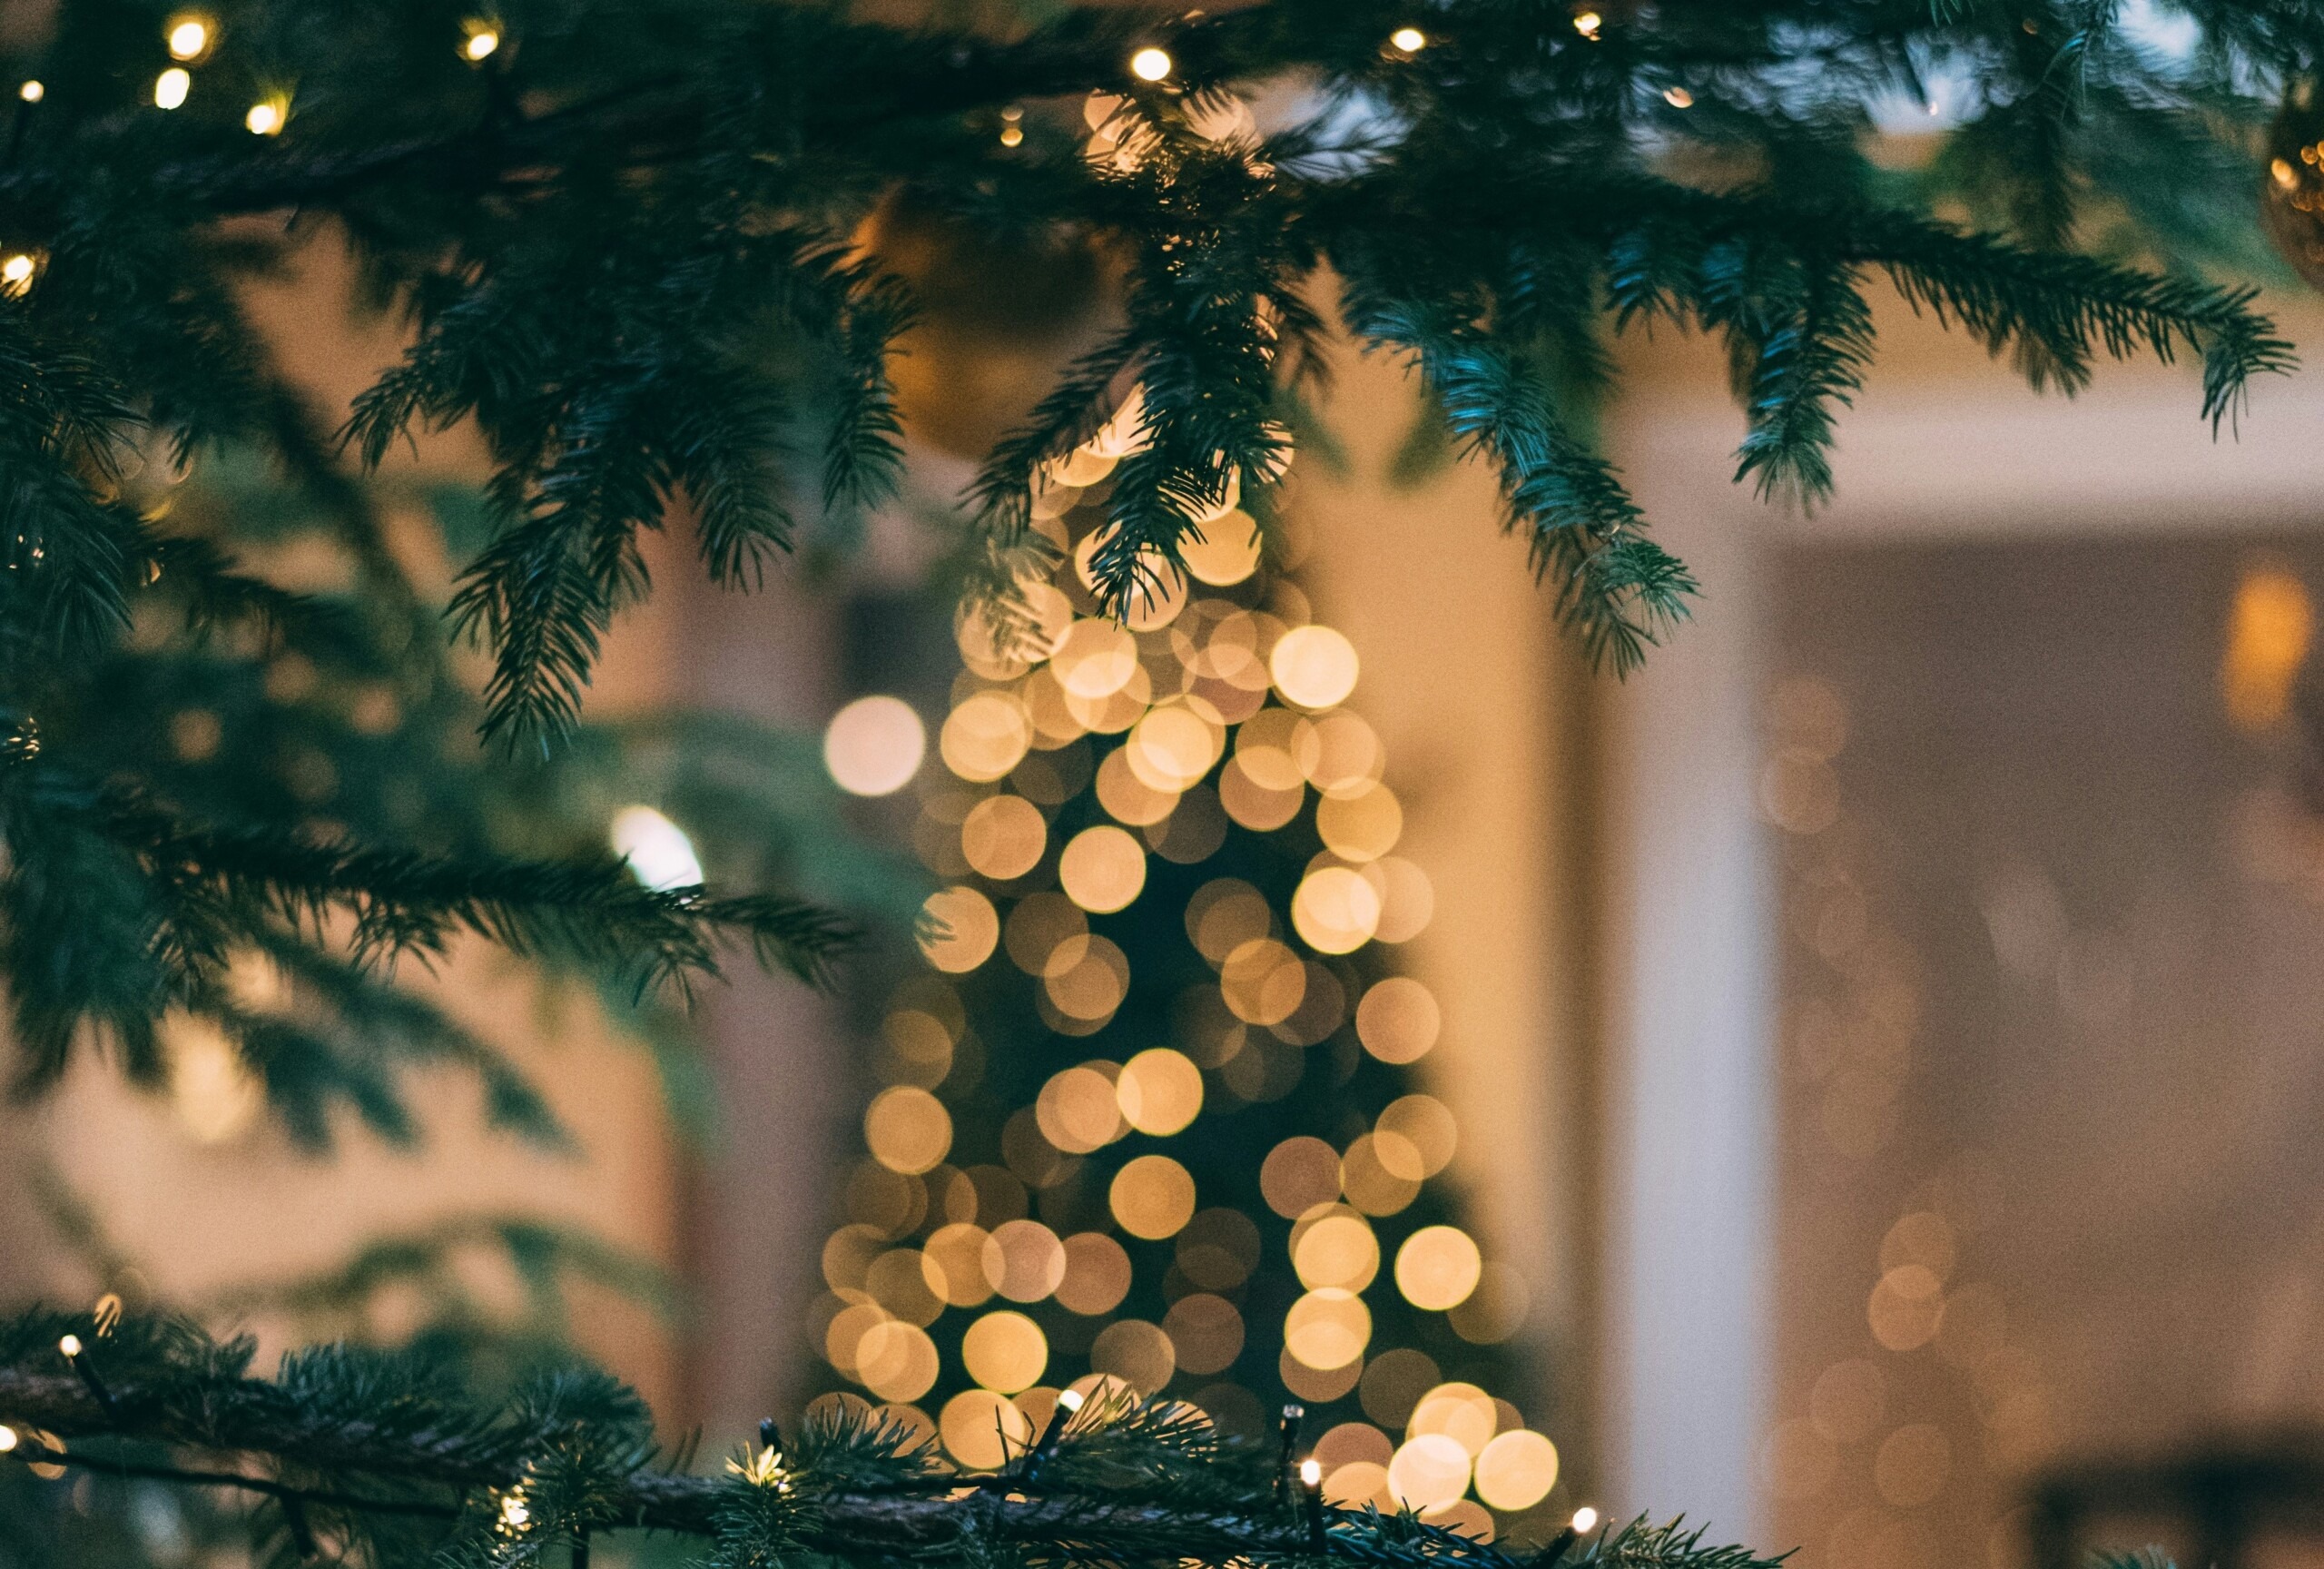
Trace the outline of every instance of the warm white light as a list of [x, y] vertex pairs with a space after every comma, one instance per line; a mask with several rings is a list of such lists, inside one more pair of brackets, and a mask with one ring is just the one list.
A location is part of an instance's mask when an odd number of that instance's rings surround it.
[[190, 73], [182, 68], [172, 67], [160, 74], [155, 82], [153, 98], [156, 105], [165, 110], [173, 110], [185, 103], [189, 94], [192, 78]]
[[19, 1438], [15, 1431], [11, 1427], [0, 1426], [0, 1453], [6, 1453], [14, 1450], [18, 1446]]
[[1312, 1457], [1301, 1462], [1299, 1475], [1303, 1486], [1313, 1487], [1319, 1485], [1322, 1480], [1323, 1468], [1320, 1463]]
[[1059, 1392], [1057, 1403], [1069, 1413], [1078, 1413], [1085, 1402], [1085, 1396], [1079, 1391], [1068, 1388]]
[[7, 256], [0, 264], [0, 293], [19, 297], [27, 291], [36, 270], [34, 259], [27, 253], [18, 252]]
[[481, 62], [492, 54], [499, 46], [500, 37], [497, 29], [478, 23], [472, 25], [462, 49], [466, 58], [473, 62]]
[[827, 770], [842, 789], [857, 795], [877, 797], [893, 794], [913, 779], [925, 755], [926, 728], [915, 710], [894, 696], [878, 695], [857, 699], [837, 711], [827, 726], [822, 747]]
[[1595, 11], [1585, 11], [1576, 15], [1571, 21], [1576, 32], [1587, 38], [1596, 38], [1602, 25], [1602, 17]]
[[255, 135], [274, 135], [281, 130], [285, 116], [281, 104], [271, 101], [264, 101], [251, 105], [245, 117], [246, 127]]
[[1427, 44], [1426, 35], [1418, 28], [1408, 26], [1396, 29], [1391, 35], [1390, 41], [1392, 45], [1400, 52], [1409, 54], [1417, 53]]
[[81, 1354], [84, 1345], [76, 1335], [66, 1334], [59, 1340], [59, 1351], [67, 1357], [74, 1357]]
[[1587, 1533], [1596, 1526], [1600, 1518], [1599, 1512], [1592, 1507], [1585, 1506], [1575, 1512], [1571, 1522], [1572, 1528], [1578, 1533]]
[[504, 1497], [501, 1504], [500, 1514], [504, 1525], [512, 1528], [521, 1528], [529, 1522], [529, 1510], [520, 1496], [512, 1494]]
[[1665, 90], [1663, 96], [1667, 103], [1676, 108], [1684, 109], [1692, 106], [1695, 101], [1691, 92], [1681, 86], [1673, 86]]
[[204, 53], [210, 43], [210, 27], [206, 21], [198, 17], [186, 16], [172, 21], [166, 35], [167, 48], [172, 58], [182, 61], [194, 60]]
[[44, 97], [44, 84], [37, 79], [28, 79], [20, 84], [18, 96], [25, 103], [38, 103]]
[[1132, 73], [1140, 79], [1148, 82], [1158, 82], [1168, 76], [1174, 68], [1172, 58], [1167, 52], [1157, 47], [1148, 46], [1135, 53], [1129, 63]]
[[610, 826], [609, 840], [614, 852], [628, 863], [634, 874], [649, 889], [666, 891], [700, 886], [704, 881], [703, 870], [692, 841], [674, 822], [654, 808], [641, 804], [625, 807], [615, 814]]

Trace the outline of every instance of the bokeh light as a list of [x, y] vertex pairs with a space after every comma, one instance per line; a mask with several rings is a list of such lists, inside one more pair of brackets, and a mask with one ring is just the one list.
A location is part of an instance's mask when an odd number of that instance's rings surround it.
[[1447, 1310], [1462, 1302], [1477, 1288], [1483, 1264], [1476, 1243], [1463, 1231], [1452, 1226], [1438, 1225], [1422, 1229], [1405, 1239], [1397, 1251], [1394, 1273], [1398, 1289], [1413, 1306], [1431, 1310]]
[[842, 791], [872, 798], [891, 794], [911, 782], [919, 770], [926, 750], [926, 730], [918, 714], [907, 704], [893, 696], [877, 695], [860, 698], [841, 708], [828, 723], [823, 738], [823, 755], [827, 770]]
[[1017, 1311], [1002, 1310], [983, 1315], [969, 1327], [961, 1341], [962, 1360], [969, 1376], [984, 1387], [1014, 1396], [1038, 1383], [1048, 1364], [1048, 1339], [1033, 1319]]
[[1147, 872], [1146, 853], [1139, 842], [1122, 828], [1105, 824], [1083, 830], [1066, 844], [1059, 867], [1059, 881], [1068, 897], [1078, 906], [1096, 914], [1118, 912], [1135, 901], [1145, 886]]
[[880, 1092], [864, 1114], [863, 1130], [867, 1147], [881, 1164], [896, 1172], [913, 1176], [934, 1169], [950, 1150], [952, 1134], [950, 1115], [935, 1095], [917, 1086], [898, 1085]]
[[1534, 1507], [1555, 1487], [1561, 1462], [1554, 1444], [1543, 1435], [1524, 1428], [1499, 1434], [1484, 1448], [1474, 1463], [1474, 1483], [1478, 1496], [1492, 1508], [1506, 1512], [1521, 1512]]
[[636, 804], [618, 810], [609, 824], [608, 840], [614, 854], [626, 863], [638, 881], [646, 887], [664, 892], [700, 886], [705, 879], [692, 841], [675, 823], [651, 806]]
[[1277, 640], [1267, 662], [1275, 687], [1287, 703], [1314, 711], [1334, 707], [1349, 697], [1358, 679], [1359, 662], [1354, 647], [1341, 633], [1319, 624], [1293, 628]]
[[1175, 1236], [1193, 1216], [1196, 1199], [1195, 1180], [1180, 1162], [1163, 1155], [1144, 1155], [1128, 1161], [1116, 1175], [1108, 1189], [1108, 1206], [1118, 1224], [1130, 1235], [1152, 1241]]
[[1177, 1134], [1191, 1124], [1201, 1110], [1204, 1097], [1201, 1071], [1184, 1053], [1169, 1048], [1153, 1048], [1134, 1055], [1123, 1067], [1120, 1079], [1113, 1088], [1123, 1119], [1137, 1130], [1161, 1138]]

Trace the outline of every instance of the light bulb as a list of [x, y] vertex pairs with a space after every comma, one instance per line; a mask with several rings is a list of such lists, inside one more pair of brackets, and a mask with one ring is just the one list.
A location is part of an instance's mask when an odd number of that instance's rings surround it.
[[1595, 11], [1584, 11], [1573, 15], [1572, 22], [1575, 31], [1586, 38], [1596, 39], [1602, 25], [1602, 17]]
[[271, 135], [279, 133], [283, 127], [285, 117], [282, 107], [278, 102], [269, 100], [253, 104], [245, 116], [245, 125], [252, 133], [260, 135]]
[[18, 94], [21, 100], [29, 104], [38, 104], [44, 96], [44, 84], [37, 79], [28, 79], [20, 84]]
[[1595, 1527], [1600, 1518], [1599, 1512], [1592, 1507], [1585, 1506], [1575, 1512], [1571, 1522], [1571, 1527], [1578, 1533], [1587, 1533]]
[[1391, 35], [1390, 44], [1398, 51], [1409, 54], [1417, 53], [1426, 46], [1427, 41], [1426, 35], [1418, 28], [1407, 26], [1395, 30]]
[[59, 1344], [59, 1351], [68, 1358], [79, 1356], [83, 1349], [83, 1343], [76, 1335], [67, 1334], [61, 1337]]
[[1319, 1485], [1323, 1475], [1323, 1467], [1318, 1461], [1311, 1457], [1303, 1461], [1299, 1468], [1299, 1476], [1304, 1486], [1312, 1487]]
[[180, 67], [172, 67], [162, 72], [156, 79], [153, 91], [153, 100], [156, 105], [164, 110], [174, 110], [185, 103], [189, 94], [192, 78], [189, 72]]
[[19, 297], [28, 291], [37, 268], [36, 261], [29, 253], [15, 252], [0, 262], [0, 292], [12, 297]]
[[1129, 63], [1133, 74], [1147, 82], [1159, 82], [1170, 74], [1174, 67], [1171, 56], [1159, 47], [1149, 46], [1135, 52]]
[[14, 1450], [19, 1443], [19, 1436], [14, 1428], [0, 1425], [0, 1453], [6, 1453]]
[[1690, 107], [1695, 101], [1692, 93], [1681, 86], [1674, 86], [1665, 90], [1662, 95], [1667, 103], [1676, 108], [1683, 109]]
[[1069, 1413], [1078, 1413], [1085, 1402], [1085, 1396], [1079, 1391], [1068, 1388], [1059, 1393], [1057, 1403]]
[[462, 51], [466, 58], [473, 62], [481, 62], [492, 54], [499, 46], [500, 36], [497, 29], [487, 24], [471, 22]]
[[211, 44], [211, 25], [205, 17], [182, 14], [168, 23], [165, 37], [168, 51], [172, 58], [182, 61], [192, 61], [202, 55]]
[[702, 866], [691, 840], [674, 822], [650, 806], [640, 804], [623, 808], [614, 818], [608, 834], [612, 849], [627, 863], [636, 880], [648, 888], [664, 891], [700, 886], [704, 880]]

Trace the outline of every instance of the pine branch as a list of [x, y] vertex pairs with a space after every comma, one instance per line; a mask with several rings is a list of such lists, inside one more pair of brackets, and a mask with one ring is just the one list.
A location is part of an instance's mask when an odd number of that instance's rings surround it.
[[[1518, 1554], [1404, 1515], [1325, 1506], [1320, 1553], [1296, 1511], [1275, 1501], [1267, 1458], [1217, 1438], [1206, 1421], [1177, 1404], [1116, 1396], [1081, 1409], [1039, 1474], [957, 1472], [907, 1427], [844, 1410], [810, 1416], [781, 1454], [753, 1448], [720, 1477], [660, 1470], [635, 1396], [601, 1376], [577, 1370], [538, 1377], [502, 1405], [476, 1405], [409, 1358], [325, 1347], [290, 1357], [274, 1382], [248, 1377], [249, 1341], [216, 1346], [183, 1325], [133, 1318], [100, 1340], [84, 1316], [34, 1313], [0, 1329], [0, 1416], [21, 1433], [11, 1460], [68, 1464], [195, 1486], [241, 1489], [358, 1519], [369, 1515], [422, 1515], [451, 1524], [445, 1563], [484, 1566], [529, 1563], [546, 1547], [593, 1530], [646, 1528], [708, 1539], [714, 1569], [782, 1562], [803, 1551], [863, 1566], [931, 1554], [1007, 1555], [1123, 1569], [1160, 1560], [1288, 1565], [1341, 1559], [1381, 1569], [1520, 1569]], [[1638, 1521], [1564, 1554], [1581, 1569], [1773, 1569], [1742, 1548], [1704, 1545], [1700, 1531]], [[102, 1406], [82, 1378], [58, 1367], [57, 1338], [75, 1333], [109, 1393]]]

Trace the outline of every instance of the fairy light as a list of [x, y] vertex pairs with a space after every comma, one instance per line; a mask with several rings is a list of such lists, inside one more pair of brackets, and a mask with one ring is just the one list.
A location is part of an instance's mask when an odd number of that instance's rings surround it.
[[28, 253], [19, 252], [7, 255], [5, 260], [0, 260], [0, 293], [12, 298], [20, 298], [29, 291], [37, 269], [36, 260]]
[[1034, 1448], [1027, 1456], [1023, 1466], [1021, 1483], [1029, 1485], [1037, 1480], [1042, 1468], [1058, 1452], [1069, 1423], [1084, 1406], [1086, 1396], [1079, 1391], [1068, 1388], [1060, 1391], [1043, 1431]]
[[165, 39], [167, 49], [172, 58], [181, 61], [193, 61], [202, 57], [212, 45], [212, 22], [206, 17], [192, 14], [180, 14], [166, 24]]
[[472, 20], [465, 25], [466, 37], [461, 51], [465, 58], [473, 63], [480, 63], [495, 53], [502, 43], [498, 29], [489, 23], [479, 20]]
[[192, 78], [190, 72], [181, 67], [172, 67], [162, 72], [155, 80], [153, 101], [162, 110], [174, 110], [185, 103], [190, 92]]
[[69, 1359], [76, 1357], [80, 1355], [84, 1348], [83, 1343], [77, 1336], [68, 1333], [61, 1337], [58, 1346], [60, 1353]]
[[93, 1358], [85, 1355], [85, 1348], [78, 1335], [68, 1333], [60, 1337], [57, 1348], [108, 1418], [116, 1417], [117, 1412], [113, 1396], [95, 1368]]
[[14, 1428], [6, 1426], [0, 1426], [0, 1454], [13, 1452], [20, 1443], [19, 1436]]
[[1673, 86], [1665, 90], [1662, 95], [1666, 102], [1673, 107], [1682, 109], [1691, 107], [1695, 101], [1692, 93], [1683, 86]]
[[1312, 1456], [1302, 1461], [1298, 1470], [1310, 1551], [1318, 1554], [1324, 1553], [1327, 1544], [1321, 1488], [1324, 1467]]
[[278, 98], [270, 98], [252, 104], [245, 115], [245, 126], [255, 135], [269, 136], [280, 133], [287, 119], [285, 104]]
[[502, 1497], [499, 1512], [500, 1523], [506, 1530], [512, 1533], [523, 1530], [530, 1522], [529, 1507], [520, 1489], [509, 1493]]
[[1390, 36], [1390, 44], [1394, 49], [1407, 55], [1416, 54], [1425, 47], [1428, 41], [1425, 34], [1416, 27], [1405, 26], [1395, 30]]
[[1584, 11], [1573, 15], [1572, 25], [1576, 32], [1585, 38], [1595, 40], [1599, 36], [1603, 19], [1600, 14], [1594, 11]]
[[1025, 138], [1021, 125], [1024, 111], [1020, 106], [1011, 105], [1002, 110], [1001, 115], [1004, 124], [999, 137], [1002, 146], [1012, 147], [1019, 145]]
[[1600, 1519], [1600, 1513], [1593, 1507], [1585, 1505], [1575, 1512], [1571, 1518], [1571, 1528], [1577, 1533], [1586, 1533], [1595, 1528]]
[[1163, 48], [1148, 46], [1136, 52], [1130, 59], [1129, 67], [1133, 74], [1144, 81], [1151, 83], [1163, 81], [1175, 69], [1172, 58]]
[[19, 85], [18, 94], [20, 100], [28, 104], [38, 104], [44, 96], [44, 84], [37, 79], [27, 79]]

